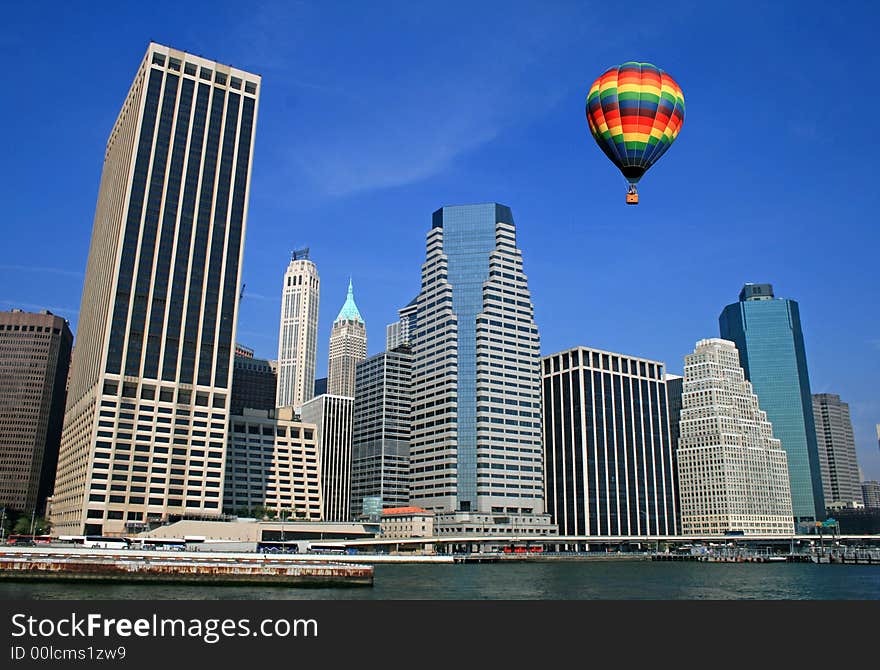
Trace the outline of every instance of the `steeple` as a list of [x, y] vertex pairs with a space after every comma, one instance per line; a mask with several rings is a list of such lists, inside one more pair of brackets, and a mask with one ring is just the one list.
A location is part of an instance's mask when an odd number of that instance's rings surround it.
[[355, 303], [353, 295], [353, 287], [351, 278], [350, 277], [348, 288], [347, 297], [334, 323], [346, 320], [353, 320], [364, 324], [364, 321]]

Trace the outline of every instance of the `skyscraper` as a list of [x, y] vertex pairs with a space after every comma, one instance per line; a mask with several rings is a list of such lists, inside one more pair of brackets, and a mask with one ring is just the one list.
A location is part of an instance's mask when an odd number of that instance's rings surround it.
[[58, 533], [116, 534], [146, 522], [181, 515], [220, 515], [235, 330], [260, 76], [151, 42], [107, 142], [87, 267], [53, 503], [53, 522]]
[[543, 358], [543, 391], [545, 470], [548, 509], [561, 534], [601, 537], [627, 535], [677, 535], [677, 497], [666, 385], [663, 363], [584, 347], [578, 347]]
[[315, 424], [320, 464], [321, 489], [324, 508], [324, 520], [338, 522], [349, 521], [351, 516], [351, 479], [353, 399], [349, 397], [336, 396], [324, 394], [316, 397], [304, 404], [301, 410], [302, 423]]
[[860, 506], [863, 502], [852, 422], [850, 416], [849, 405], [841, 400], [839, 395], [824, 393], [813, 395], [813, 409], [822, 478], [824, 499], [826, 507], [839, 506]]
[[290, 405], [299, 407], [314, 396], [314, 388], [317, 353], [317, 342], [320, 281], [316, 266], [309, 258], [309, 248], [292, 252], [290, 262], [284, 276], [281, 308], [276, 401], [278, 407]]
[[871, 509], [876, 509], [880, 508], [880, 482], [871, 480], [861, 482], [862, 493], [865, 507]]
[[399, 316], [399, 321], [386, 325], [386, 351], [390, 351], [401, 346], [411, 346], [412, 339], [412, 335], [415, 331], [416, 325], [417, 307], [417, 298], [410, 302], [407, 306], [398, 310]]
[[409, 450], [412, 372], [412, 353], [407, 347], [400, 348], [375, 355], [358, 364], [357, 369], [353, 416], [352, 495], [352, 514], [355, 519], [363, 512], [364, 499], [377, 499], [382, 507], [403, 507], [409, 503]]
[[417, 326], [413, 339], [413, 404], [410, 460], [412, 504], [438, 512], [438, 531], [459, 526], [468, 528], [517, 524], [527, 518], [550, 526], [545, 512], [542, 451], [540, 342], [510, 208], [494, 203], [445, 207], [434, 212], [422, 272], [422, 287], [417, 300]]
[[327, 392], [331, 395], [355, 397], [355, 381], [357, 364], [366, 359], [367, 349], [367, 337], [365, 323], [354, 301], [352, 283], [350, 279], [346, 299], [332, 327], [329, 348]]
[[709, 535], [739, 532], [744, 534], [781, 535], [791, 533], [794, 528], [786, 453], [773, 435], [773, 429], [739, 363], [740, 358], [734, 343], [721, 339], [705, 339], [698, 342], [693, 353], [685, 357], [679, 446], [677, 450], [682, 533], [694, 535]]
[[665, 378], [669, 409], [670, 431], [671, 439], [670, 443], [674, 453], [677, 448], [680, 435], [680, 417], [682, 406], [683, 376], [666, 373]]
[[232, 414], [240, 414], [244, 408], [259, 410], [267, 410], [276, 408], [277, 373], [272, 361], [236, 354], [234, 358], [232, 378], [230, 410]]
[[737, 302], [726, 306], [719, 317], [721, 337], [734, 342], [739, 353], [740, 363], [773, 427], [774, 436], [779, 439], [788, 456], [793, 511], [796, 521], [807, 522], [823, 519], [825, 506], [822, 491], [822, 482], [813, 416], [810, 384], [798, 303], [790, 299], [775, 298], [770, 284], [745, 284]]
[[46, 498], [52, 493], [64, 414], [65, 393], [73, 336], [66, 321], [50, 312], [28, 313], [17, 310], [0, 311], [0, 506], [23, 513], [42, 513]]

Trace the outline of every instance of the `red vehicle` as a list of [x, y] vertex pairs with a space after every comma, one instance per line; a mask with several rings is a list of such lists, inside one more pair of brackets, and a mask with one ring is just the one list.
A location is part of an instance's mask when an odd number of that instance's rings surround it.
[[7, 539], [7, 544], [21, 544], [25, 545], [36, 544], [49, 544], [51, 540], [50, 535], [37, 535], [37, 536], [21, 534], [10, 534]]
[[525, 546], [515, 546], [510, 545], [503, 547], [503, 553], [515, 553], [519, 554], [526, 553], [538, 553], [543, 552], [543, 546], [533, 546], [529, 547]]

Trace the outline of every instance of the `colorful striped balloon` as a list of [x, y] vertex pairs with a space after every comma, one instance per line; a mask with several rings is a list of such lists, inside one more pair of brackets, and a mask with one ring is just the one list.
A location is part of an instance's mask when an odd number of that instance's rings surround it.
[[670, 75], [650, 63], [627, 62], [619, 66], [610, 68], [591, 85], [586, 103], [586, 114], [590, 130], [598, 145], [631, 184], [636, 184], [643, 175], [666, 151], [678, 136], [684, 120], [685, 105], [682, 90]]

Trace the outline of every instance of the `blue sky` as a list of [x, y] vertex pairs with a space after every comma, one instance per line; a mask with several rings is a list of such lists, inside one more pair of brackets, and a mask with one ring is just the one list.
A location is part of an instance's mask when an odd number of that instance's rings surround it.
[[[318, 374], [325, 373], [330, 324], [344, 300], [349, 274], [368, 328], [370, 354], [384, 349], [384, 327], [417, 292], [431, 212], [444, 204], [497, 201], [513, 208], [545, 354], [582, 344], [663, 360], [676, 373], [697, 339], [718, 335], [717, 315], [747, 281], [774, 283], [777, 294], [800, 301], [813, 391], [838, 393], [850, 403], [865, 477], [880, 479], [880, 456], [873, 426], [880, 421], [880, 334], [876, 162], [880, 143], [873, 125], [880, 102], [875, 28], [880, 12], [874, 3], [726, 3], [398, 2], [173, 3], [156, 0], [145, 3], [50, 3], [6, 8], [0, 39], [4, 71], [2, 195], [4, 244], [0, 248], [0, 308], [49, 309], [76, 322], [104, 148], [111, 127], [150, 39], [263, 75], [244, 262], [245, 297], [241, 307], [237, 338], [264, 357], [276, 357], [281, 278], [291, 249], [309, 245], [322, 280]], [[630, 59], [651, 61], [671, 73], [684, 89], [688, 112], [678, 141], [641, 183], [639, 207], [624, 206], [624, 180], [590, 139], [582, 107], [589, 84], [607, 67]]]

